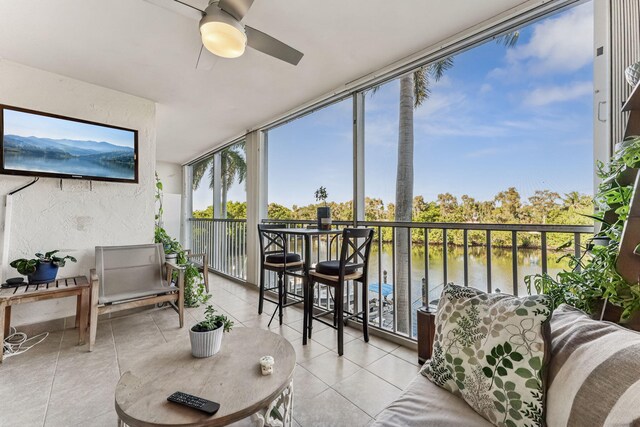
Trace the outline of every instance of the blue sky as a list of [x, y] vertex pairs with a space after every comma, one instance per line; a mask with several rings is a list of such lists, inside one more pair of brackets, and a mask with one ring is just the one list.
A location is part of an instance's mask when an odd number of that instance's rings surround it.
[[107, 142], [116, 145], [134, 148], [134, 140], [132, 132], [100, 126], [87, 124], [68, 120], [64, 120], [5, 109], [4, 112], [4, 134], [9, 134], [27, 137], [32, 136], [43, 138], [79, 140], [102, 142]]
[[[489, 200], [500, 191], [514, 185], [525, 199], [538, 190], [547, 189], [563, 193], [574, 191], [591, 194], [593, 182], [593, 92], [592, 77], [593, 55], [593, 5], [589, 2], [524, 27], [516, 47], [510, 49], [491, 41], [454, 56], [454, 65], [439, 82], [433, 82], [430, 98], [414, 112], [414, 193], [434, 201], [439, 193], [449, 192], [459, 197], [465, 194], [481, 200]], [[352, 105], [350, 98], [269, 131], [269, 201], [289, 206], [313, 203], [315, 190], [322, 185], [327, 188], [330, 201], [350, 201], [352, 194]], [[365, 196], [382, 198], [385, 203], [394, 202], [398, 133], [399, 80], [395, 80], [381, 86], [377, 92], [367, 94], [365, 104]], [[194, 196], [194, 205], [197, 210], [212, 203], [210, 193], [199, 191]], [[236, 185], [229, 191], [229, 200], [245, 200], [244, 185]]]

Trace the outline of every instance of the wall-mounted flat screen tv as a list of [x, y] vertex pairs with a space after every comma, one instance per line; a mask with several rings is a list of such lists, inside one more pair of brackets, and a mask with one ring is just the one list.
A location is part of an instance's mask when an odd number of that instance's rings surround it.
[[138, 130], [128, 129], [14, 107], [0, 105], [0, 129], [2, 137], [0, 149], [0, 173], [6, 174], [109, 181], [133, 183], [138, 183]]

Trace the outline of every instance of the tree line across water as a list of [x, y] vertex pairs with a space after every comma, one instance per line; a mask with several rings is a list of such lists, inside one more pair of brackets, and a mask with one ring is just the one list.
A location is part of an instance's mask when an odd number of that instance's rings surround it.
[[[426, 201], [423, 196], [415, 196], [413, 202], [412, 221], [417, 222], [427, 222], [497, 224], [545, 224], [568, 225], [591, 225], [594, 221], [588, 216], [593, 214], [593, 197], [575, 192], [570, 192], [563, 195], [547, 190], [539, 190], [524, 200], [516, 188], [511, 187], [500, 192], [490, 200], [481, 201], [467, 195], [458, 198], [450, 193], [439, 194], [436, 201]], [[311, 204], [304, 206], [294, 205], [290, 208], [276, 203], [269, 203], [267, 216], [271, 219], [296, 220], [316, 220], [316, 208], [324, 204]], [[365, 221], [395, 221], [395, 207], [393, 203], [385, 203], [382, 199], [366, 197], [365, 202]], [[333, 221], [352, 221], [353, 204], [351, 200], [346, 202], [326, 202], [330, 208]], [[246, 219], [246, 202], [227, 201], [227, 219]], [[541, 245], [539, 233], [518, 232], [517, 245], [521, 247], [535, 248]], [[511, 232], [503, 232], [493, 231], [491, 244], [497, 247], [511, 247]], [[550, 249], [559, 246], [573, 238], [573, 234], [561, 233], [549, 233], [547, 239]], [[470, 230], [468, 234], [469, 244], [473, 246], [486, 246], [486, 232], [482, 230]], [[463, 230], [447, 230], [448, 243], [460, 246], [463, 242]], [[441, 244], [443, 239], [443, 230], [430, 229], [428, 239], [430, 244]], [[213, 206], [192, 213], [194, 218], [213, 218]], [[420, 229], [412, 229], [412, 239], [414, 243], [424, 243], [424, 231]], [[391, 242], [393, 238], [393, 231], [391, 227], [382, 227], [381, 232], [383, 242]]]

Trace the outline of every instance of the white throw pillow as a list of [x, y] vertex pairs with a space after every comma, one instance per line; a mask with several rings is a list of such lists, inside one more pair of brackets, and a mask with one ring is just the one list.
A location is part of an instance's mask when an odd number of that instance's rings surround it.
[[474, 410], [497, 426], [519, 426], [544, 425], [545, 383], [545, 369], [549, 352], [549, 321], [552, 311], [552, 300], [544, 295], [518, 297], [502, 294], [489, 294], [476, 289], [449, 284], [444, 288], [436, 314], [436, 329], [432, 359], [426, 362], [421, 371], [428, 379], [465, 400]]

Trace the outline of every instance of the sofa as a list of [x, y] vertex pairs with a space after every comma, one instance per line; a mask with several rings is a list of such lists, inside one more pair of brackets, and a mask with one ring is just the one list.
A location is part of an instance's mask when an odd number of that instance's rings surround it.
[[[581, 427], [598, 426], [640, 426], [640, 334], [613, 323], [594, 320], [581, 311], [563, 304], [555, 310], [550, 321], [551, 356], [546, 369], [547, 385], [545, 416], [548, 427], [561, 426]], [[473, 410], [465, 401], [434, 384], [419, 373], [398, 398], [379, 414], [373, 426], [430, 426], [447, 427], [451, 426], [486, 427], [494, 425]]]

